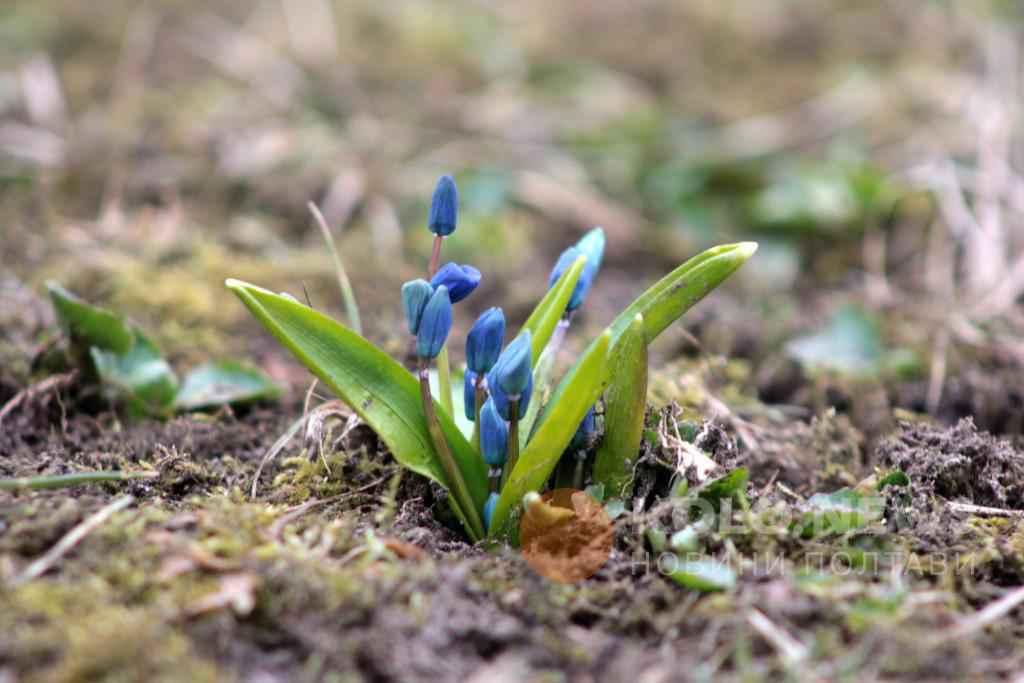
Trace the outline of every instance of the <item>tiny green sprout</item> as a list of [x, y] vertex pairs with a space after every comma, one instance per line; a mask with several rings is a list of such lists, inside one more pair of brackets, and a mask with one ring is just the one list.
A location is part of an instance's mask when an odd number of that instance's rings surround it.
[[[413, 280], [402, 287], [401, 304], [409, 334], [414, 335], [417, 364], [412, 372], [353, 330], [295, 300], [243, 282], [230, 280], [226, 283], [270, 333], [374, 429], [401, 465], [445, 487], [452, 510], [469, 539], [515, 539], [515, 522], [521, 514], [558, 515], [558, 509], [543, 503], [539, 495], [564, 456], [571, 465], [576, 488], [597, 487], [625, 501], [646, 407], [647, 346], [673, 322], [738, 269], [757, 249], [749, 242], [715, 247], [691, 258], [644, 292], [589, 344], [562, 376], [556, 376], [556, 358], [568, 333], [572, 317], [596, 285], [606, 246], [605, 232], [596, 227], [561, 254], [549, 277], [548, 291], [502, 351], [507, 322], [500, 308], [492, 307], [482, 314], [466, 337], [467, 366], [463, 375], [463, 404], [466, 420], [455, 421], [447, 342], [453, 332], [452, 306], [475, 291], [482, 277], [474, 266], [439, 263], [443, 240], [455, 234], [459, 198], [453, 178], [444, 175], [434, 191], [427, 223], [434, 239], [425, 279]], [[604, 404], [604, 428], [599, 440], [593, 406]], [[596, 464], [589, 464], [585, 455], [599, 441]], [[436, 399], [430, 384], [432, 366], [436, 367], [438, 394]]]
[[63, 331], [67, 359], [77, 372], [75, 376], [86, 382], [94, 383], [131, 416], [167, 417], [175, 413], [276, 398], [281, 391], [262, 371], [233, 360], [225, 360], [205, 363], [191, 370], [181, 381], [156, 344], [138, 327], [118, 313], [87, 303], [52, 280], [47, 286], [56, 317]]

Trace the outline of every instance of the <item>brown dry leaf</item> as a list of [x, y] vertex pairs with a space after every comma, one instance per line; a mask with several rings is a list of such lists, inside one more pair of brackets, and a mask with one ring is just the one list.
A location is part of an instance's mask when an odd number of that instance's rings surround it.
[[226, 575], [221, 578], [217, 591], [201, 598], [185, 608], [184, 612], [186, 616], [193, 617], [227, 608], [231, 608], [238, 616], [246, 616], [252, 611], [256, 603], [255, 592], [259, 583], [259, 579], [256, 575], [247, 572]]
[[426, 556], [426, 552], [418, 546], [395, 538], [384, 538], [382, 541], [383, 545], [400, 559], [423, 560]]

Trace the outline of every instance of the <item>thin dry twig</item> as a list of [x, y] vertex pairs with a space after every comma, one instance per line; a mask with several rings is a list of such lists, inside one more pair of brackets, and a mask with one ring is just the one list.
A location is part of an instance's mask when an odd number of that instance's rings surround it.
[[110, 517], [132, 504], [135, 500], [133, 496], [128, 495], [117, 499], [111, 503], [97, 511], [75, 527], [47, 552], [27, 566], [12, 582], [15, 586], [39, 577], [47, 571], [89, 534], [104, 524]]
[[391, 475], [389, 474], [373, 481], [355, 490], [322, 499], [313, 500], [288, 509], [281, 517], [277, 518], [269, 528], [267, 534], [274, 539], [279, 539], [281, 533], [286, 525], [294, 521], [315, 508], [332, 503], [348, 499], [362, 494], [384, 482]]
[[936, 639], [936, 644], [944, 643], [953, 640], [958, 640], [983, 629], [1006, 616], [1017, 607], [1024, 603], [1024, 585], [1009, 592], [999, 599], [962, 621], [954, 627], [939, 635]]
[[974, 504], [950, 501], [945, 504], [954, 511], [983, 516], [1017, 518], [1024, 518], [1024, 511], [1006, 509], [976, 505]]
[[796, 665], [808, 657], [808, 648], [785, 630], [774, 623], [758, 609], [752, 607], [746, 615], [746, 620], [757, 632], [777, 649], [788, 666]]

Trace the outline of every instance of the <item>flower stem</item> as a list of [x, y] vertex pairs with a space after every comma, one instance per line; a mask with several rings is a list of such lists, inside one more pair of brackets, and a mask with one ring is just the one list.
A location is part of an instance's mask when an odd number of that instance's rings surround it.
[[440, 403], [450, 417], [454, 418], [452, 393], [451, 384], [451, 377], [447, 344], [445, 344], [436, 358], [438, 375], [438, 382], [440, 397]]
[[439, 265], [441, 248], [444, 238], [440, 235], [435, 235], [432, 248], [432, 252], [428, 270], [428, 279], [432, 279], [438, 269]]
[[422, 401], [427, 424], [436, 452], [449, 481], [449, 487], [456, 504], [461, 510], [468, 526], [470, 535], [476, 540], [484, 537], [483, 525], [466, 483], [451, 453], [436, 413], [430, 389], [427, 365], [423, 363], [420, 368], [419, 375]]
[[482, 407], [486, 399], [486, 394], [483, 385], [484, 378], [478, 375], [474, 381], [474, 405], [475, 409], [474, 422], [474, 426], [472, 434], [472, 444], [477, 451], [480, 452], [480, 423]]
[[503, 489], [515, 465], [519, 454], [519, 395], [509, 395], [509, 428], [508, 435], [507, 458], [502, 475], [501, 484]]
[[[449, 358], [446, 343], [437, 356], [438, 382], [441, 404], [450, 416], [454, 417], [451, 387]], [[438, 270], [441, 250], [444, 238], [440, 235], [435, 234], [432, 248], [432, 252], [428, 268], [428, 279], [432, 279]]]

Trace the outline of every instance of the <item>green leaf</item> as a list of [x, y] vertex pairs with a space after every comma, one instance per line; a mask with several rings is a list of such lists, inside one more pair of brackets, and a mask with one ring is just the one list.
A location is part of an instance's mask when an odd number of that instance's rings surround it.
[[884, 349], [877, 323], [861, 308], [850, 304], [840, 309], [824, 328], [815, 333], [792, 340], [786, 346], [788, 353], [806, 366], [823, 368], [851, 373], [873, 373], [877, 371], [882, 361]]
[[[343, 325], [291, 299], [237, 280], [228, 280], [226, 284], [246, 305], [257, 319], [316, 376], [334, 391], [378, 434], [400, 464], [451, 489], [443, 468], [435, 453], [427, 426], [417, 381], [412, 374], [382, 351]], [[481, 511], [488, 494], [487, 467], [445, 411], [437, 411], [441, 427], [476, 505]], [[462, 511], [453, 502], [453, 508], [468, 530]]]
[[695, 552], [699, 549], [700, 541], [700, 535], [696, 525], [689, 525], [674, 533], [669, 540], [669, 545], [674, 552], [681, 553], [686, 553]]
[[511, 538], [513, 534], [512, 512], [527, 492], [540, 490], [550, 475], [586, 413], [603, 392], [607, 384], [608, 350], [611, 332], [606, 331], [595, 342], [586, 355], [559, 384], [536, 432], [519, 457], [502, 491], [491, 521], [490, 536]]
[[884, 499], [877, 495], [864, 495], [853, 489], [845, 488], [831, 493], [817, 493], [807, 500], [805, 513], [802, 519], [794, 523], [794, 530], [804, 538], [813, 538], [833, 534], [840, 534], [863, 527], [874, 521], [881, 519], [884, 511]]
[[90, 347], [96, 347], [102, 350], [118, 353], [127, 353], [131, 348], [134, 341], [132, 332], [123, 317], [113, 312], [87, 303], [64, 288], [58, 282], [48, 281], [46, 285], [58, 320], [73, 343], [80, 346], [84, 352]]
[[605, 431], [603, 440], [596, 454], [593, 476], [595, 482], [603, 484], [610, 497], [631, 498], [634, 465], [639, 452], [644, 429], [648, 374], [648, 361], [643, 316], [637, 313], [632, 324], [623, 335], [612, 353], [611, 365], [615, 370], [605, 395]]
[[910, 484], [910, 479], [905, 473], [899, 470], [894, 470], [882, 478], [878, 483], [877, 490], [881, 491], [888, 486], [905, 487]]
[[610, 520], [615, 520], [626, 512], [625, 502], [620, 499], [611, 499], [605, 505], [605, 512]]
[[275, 398], [280, 395], [280, 389], [263, 373], [259, 370], [234, 361], [229, 360], [204, 364], [194, 369], [186, 376], [174, 402], [174, 407], [179, 410], [190, 410], [205, 407]]
[[616, 317], [609, 328], [612, 332], [612, 346], [614, 347], [638, 314], [643, 315], [646, 342], [650, 344], [671, 324], [733, 273], [757, 251], [757, 244], [752, 241], [712, 247], [685, 262], [652, 286]]
[[744, 466], [733, 470], [723, 476], [705, 483], [696, 493], [699, 498], [710, 503], [716, 512], [720, 512], [722, 501], [735, 499], [737, 495], [744, 491], [749, 478], [749, 472]]
[[178, 390], [178, 381], [173, 371], [157, 347], [138, 330], [134, 330], [134, 343], [126, 353], [119, 353], [103, 350], [95, 346], [91, 347], [90, 353], [100, 379], [103, 383], [114, 387], [120, 391], [128, 401], [130, 410], [135, 414], [165, 414], [169, 412]]
[[710, 560], [679, 561], [674, 571], [668, 574], [668, 577], [683, 587], [703, 592], [711, 592], [728, 590], [734, 587], [736, 583], [736, 574], [727, 564]]
[[548, 291], [525, 322], [522, 329], [531, 331], [532, 338], [531, 349], [531, 364], [536, 365], [540, 357], [565, 311], [576, 284], [583, 270], [586, 260], [586, 256], [580, 256], [562, 275]]

